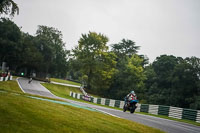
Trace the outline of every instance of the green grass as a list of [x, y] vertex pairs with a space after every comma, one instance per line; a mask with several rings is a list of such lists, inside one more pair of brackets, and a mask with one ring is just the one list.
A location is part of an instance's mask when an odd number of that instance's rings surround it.
[[199, 126], [200, 126], [200, 123], [198, 123], [194, 121], [182, 119], [178, 119], [169, 117], [162, 115], [156, 115], [143, 112], [138, 112], [136, 113], [147, 115], [158, 117], [166, 119], [173, 120], [180, 122], [182, 122], [194, 125]]
[[50, 78], [50, 80], [56, 82], [69, 84], [74, 85], [81, 86], [81, 84], [79, 83], [73, 82], [68, 80], [58, 79], [54, 78]]
[[[59, 79], [53, 78], [50, 79], [50, 80], [55, 82], [64, 83], [68, 84], [81, 86], [81, 84], [79, 83], [74, 82], [66, 80]], [[88, 95], [99, 98], [99, 96], [92, 94], [87, 93], [90, 94]]]
[[0, 82], [0, 90], [6, 90], [11, 92], [12, 90], [12, 92], [23, 93], [19, 87], [16, 81], [4, 81]]
[[[30, 98], [20, 93], [21, 92], [20, 88], [16, 87], [17, 84], [12, 83], [12, 86], [9, 80], [5, 82], [0, 82], [1, 89], [8, 92], [0, 92], [0, 131], [4, 133], [12, 133], [16, 132], [25, 133], [29, 132], [30, 133], [41, 133], [45, 132], [52, 133], [58, 132], [75, 133], [119, 133], [150, 133], [161, 133], [162, 131], [149, 127], [127, 120], [122, 119], [103, 114], [98, 112], [94, 112], [70, 106], [53, 103]], [[14, 87], [16, 89], [10, 89]]]
[[16, 80], [17, 78], [17, 76], [13, 76], [13, 79], [11, 80]]
[[83, 94], [82, 93], [79, 88], [65, 86], [61, 85], [53, 84], [46, 83], [42, 83], [42, 85], [54, 94], [54, 95], [65, 98], [70, 98], [71, 99], [70, 95], [70, 91], [77, 93]]

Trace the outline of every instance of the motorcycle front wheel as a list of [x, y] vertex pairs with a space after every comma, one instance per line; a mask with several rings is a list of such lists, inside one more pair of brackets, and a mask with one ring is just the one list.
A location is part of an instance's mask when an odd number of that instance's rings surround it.
[[130, 108], [130, 112], [131, 114], [135, 112], [136, 106], [134, 105]]
[[123, 108], [123, 112], [126, 112], [126, 106], [124, 104]]

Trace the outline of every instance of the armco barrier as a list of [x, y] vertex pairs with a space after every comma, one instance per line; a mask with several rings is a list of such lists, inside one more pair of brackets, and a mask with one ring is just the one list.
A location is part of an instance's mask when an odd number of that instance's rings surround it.
[[137, 104], [137, 107], [135, 111], [137, 112], [141, 112], [140, 111], [141, 104]]
[[101, 104], [101, 98], [97, 98], [97, 104]]
[[149, 105], [149, 109], [148, 113], [156, 115], [158, 114], [158, 105]]
[[182, 119], [192, 120], [195, 121], [197, 116], [197, 110], [185, 109], [183, 109], [182, 115]]
[[99, 104], [104, 105], [105, 105], [105, 98], [101, 98], [101, 103]]
[[197, 113], [196, 122], [200, 123], [200, 110], [198, 110]]
[[80, 99], [83, 99], [82, 97], [84, 96], [82, 95], [80, 95]]
[[77, 95], [77, 99], [80, 99], [80, 96], [82, 95], [78, 94]]
[[[144, 112], [156, 115], [164, 115], [173, 118], [179, 119], [183, 119], [195, 121], [199, 123], [200, 123], [200, 110], [196, 110], [180, 108], [176, 107], [168, 106], [159, 105], [143, 104], [137, 104], [136, 112]], [[112, 107], [123, 108], [124, 104], [124, 101], [109, 99], [102, 98], [98, 98], [92, 97], [90, 102], [99, 104], [104, 105], [110, 106]], [[78, 99], [82, 99], [84, 97], [83, 95], [72, 92], [70, 92], [70, 96], [75, 98]]]
[[105, 101], [105, 105], [109, 106], [110, 102], [110, 99], [106, 99]]
[[91, 102], [94, 103], [94, 99], [95, 98], [91, 97]]
[[116, 100], [115, 103], [114, 107], [118, 107], [119, 109], [120, 105], [120, 100]]
[[123, 109], [124, 104], [125, 102], [124, 101], [120, 101], [120, 107], [119, 108]]
[[183, 109], [182, 108], [174, 107], [170, 106], [169, 113], [169, 115], [168, 116], [172, 118], [181, 119], [182, 119], [182, 115]]
[[0, 81], [5, 81], [12, 80], [13, 76], [9, 76], [5, 77], [0, 77]]
[[110, 99], [110, 102], [108, 106], [114, 107], [115, 103], [115, 100]]
[[169, 106], [167, 106], [159, 105], [158, 112], [159, 115], [163, 115], [168, 116], [169, 114]]
[[140, 108], [140, 112], [144, 112], [148, 113], [149, 107], [149, 105], [147, 104], [141, 104]]
[[93, 103], [97, 103], [97, 98], [94, 98]]

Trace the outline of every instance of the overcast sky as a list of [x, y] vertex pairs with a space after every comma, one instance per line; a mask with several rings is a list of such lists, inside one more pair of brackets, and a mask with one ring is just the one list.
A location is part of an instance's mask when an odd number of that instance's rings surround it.
[[102, 33], [108, 37], [109, 39], [108, 45], [120, 42], [123, 38], [133, 40], [137, 46], [141, 46], [139, 53], [149, 56], [150, 62], [154, 61], [157, 56], [164, 54], [185, 57], [195, 56], [200, 58], [200, 0], [15, 0], [19, 7], [20, 13], [13, 18], [14, 22], [19, 26], [22, 27], [22, 31], [27, 32], [34, 36], [38, 25], [44, 25], [56, 28], [62, 32], [63, 36], [63, 41], [66, 42], [66, 49], [72, 49], [76, 45], [82, 33], [87, 33], [90, 31], [94, 31], [98, 33]]

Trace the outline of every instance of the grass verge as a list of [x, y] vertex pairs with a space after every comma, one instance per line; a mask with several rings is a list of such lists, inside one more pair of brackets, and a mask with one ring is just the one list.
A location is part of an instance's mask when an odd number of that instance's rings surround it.
[[55, 82], [64, 83], [68, 84], [81, 86], [81, 84], [79, 83], [73, 82], [68, 80], [58, 79], [54, 78], [50, 78], [50, 80]]
[[[53, 78], [50, 79], [50, 80], [55, 82], [68, 84], [81, 86], [81, 84], [79, 83], [74, 82], [66, 80], [59, 79]], [[99, 98], [99, 96], [92, 94], [88, 93], [89, 95], [95, 97]]]
[[67, 98], [71, 98], [70, 95], [70, 91], [77, 93], [82, 94], [82, 93], [79, 88], [66, 86], [56, 84], [42, 83], [41, 84], [55, 95], [60, 97]]
[[4, 81], [0, 82], [0, 90], [5, 90], [11, 92], [23, 93], [19, 87], [16, 81]]

